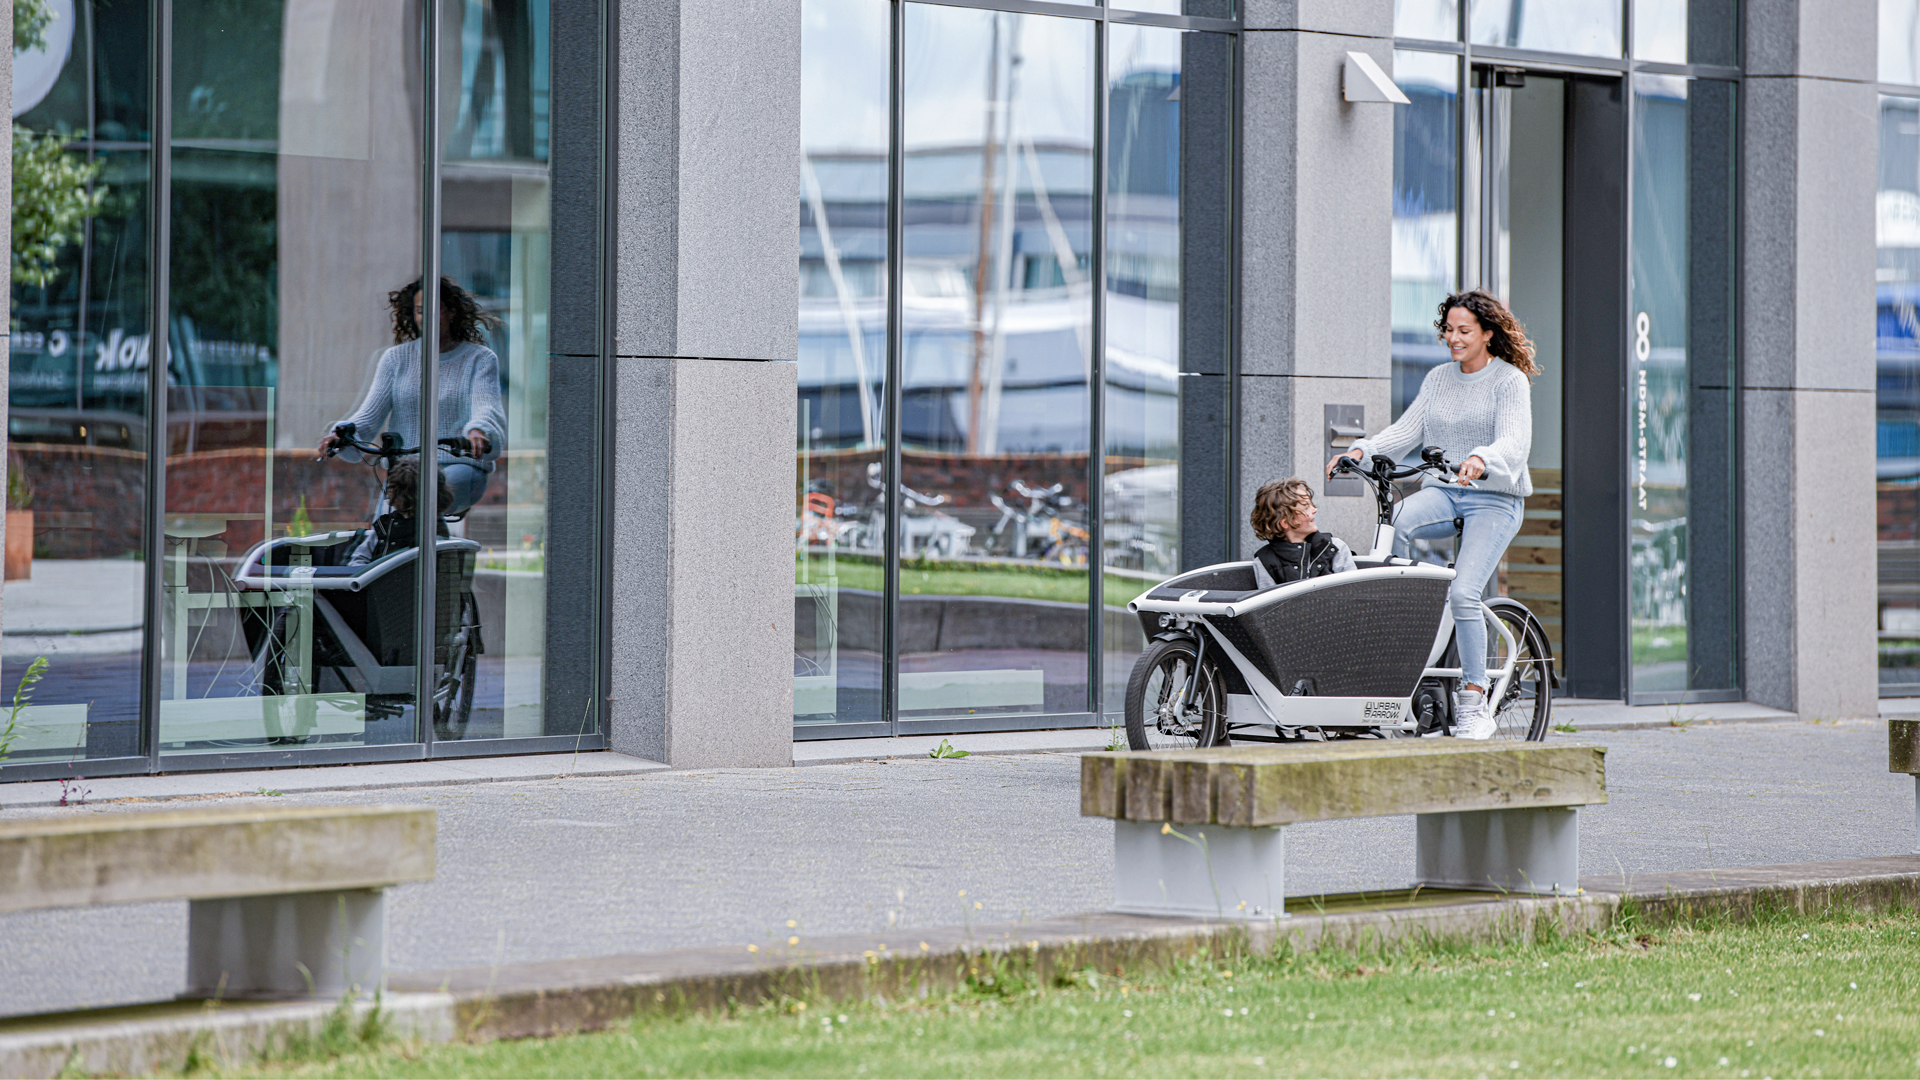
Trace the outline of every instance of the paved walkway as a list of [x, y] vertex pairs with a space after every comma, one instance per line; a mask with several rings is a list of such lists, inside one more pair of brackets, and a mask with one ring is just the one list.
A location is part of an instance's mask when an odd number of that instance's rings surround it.
[[[1068, 754], [1031, 753], [936, 761], [923, 758], [771, 770], [673, 771], [351, 791], [298, 791], [278, 772], [274, 804], [424, 803], [440, 810], [439, 874], [435, 882], [398, 889], [390, 906], [392, 959], [401, 972], [784, 938], [790, 918], [813, 935], [1037, 918], [1103, 909], [1111, 895], [1110, 825], [1078, 817], [1078, 759]], [[1696, 725], [1605, 734], [1612, 802], [1582, 816], [1582, 868], [1589, 873], [1635, 873], [1903, 854], [1915, 848], [1912, 780], [1885, 772], [1885, 727], [1881, 721]], [[168, 997], [184, 985], [184, 903], [174, 903], [0, 916], [0, 1015]], [[1407, 818], [1295, 825], [1289, 832], [1289, 894], [1404, 885], [1412, 870], [1413, 829]], [[152, 809], [150, 802], [94, 803], [81, 808], [21, 807], [3, 817]]]

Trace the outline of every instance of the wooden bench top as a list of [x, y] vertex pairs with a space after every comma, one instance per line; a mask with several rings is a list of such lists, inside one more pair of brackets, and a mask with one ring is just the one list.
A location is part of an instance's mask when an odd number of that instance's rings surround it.
[[376, 888], [434, 877], [436, 812], [425, 807], [356, 806], [188, 810], [141, 813], [106, 813], [0, 822], [0, 912], [180, 899], [207, 899]]
[[1920, 720], [1906, 719], [1895, 719], [1888, 722], [1889, 744], [1889, 772], [1920, 775]]
[[1604, 747], [1591, 744], [1395, 739], [1284, 746], [1240, 747], [1164, 752], [1101, 752], [1082, 755], [1082, 815], [1132, 820], [1256, 827], [1306, 821], [1439, 812], [1576, 806], [1605, 803]]

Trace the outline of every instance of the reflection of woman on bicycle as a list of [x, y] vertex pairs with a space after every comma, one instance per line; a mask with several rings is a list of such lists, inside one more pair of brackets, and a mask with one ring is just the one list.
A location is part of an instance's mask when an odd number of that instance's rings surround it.
[[[440, 283], [441, 319], [438, 382], [438, 430], [433, 437], [466, 439], [472, 457], [456, 456], [442, 446], [437, 457], [452, 501], [440, 507], [440, 513], [451, 515], [470, 509], [485, 493], [494, 464], [505, 443], [505, 419], [501, 404], [497, 355], [483, 343], [500, 320], [482, 310], [473, 295], [443, 276]], [[421, 284], [417, 281], [389, 294], [395, 344], [381, 355], [368, 394], [355, 413], [337, 422], [336, 427], [349, 424], [370, 435], [387, 429], [396, 432], [405, 446], [419, 445]], [[321, 455], [346, 442], [337, 433], [330, 433], [318, 444]], [[341, 454], [358, 456], [350, 447]]]
[[1521, 524], [1524, 499], [1532, 490], [1528, 468], [1532, 429], [1530, 381], [1540, 371], [1523, 328], [1501, 302], [1481, 289], [1448, 296], [1440, 305], [1437, 327], [1454, 363], [1430, 370], [1417, 396], [1400, 419], [1375, 436], [1356, 442], [1346, 456], [1359, 460], [1376, 454], [1397, 460], [1418, 446], [1440, 446], [1448, 460], [1458, 462], [1459, 486], [1429, 475], [1422, 489], [1403, 500], [1395, 510], [1398, 555], [1409, 555], [1409, 541], [1441, 539], [1453, 535], [1453, 519], [1463, 518], [1463, 530], [1455, 558], [1456, 575], [1449, 592], [1463, 677], [1455, 717], [1456, 734], [1480, 740], [1492, 735], [1495, 724], [1485, 707], [1487, 628], [1481, 608], [1482, 591]]

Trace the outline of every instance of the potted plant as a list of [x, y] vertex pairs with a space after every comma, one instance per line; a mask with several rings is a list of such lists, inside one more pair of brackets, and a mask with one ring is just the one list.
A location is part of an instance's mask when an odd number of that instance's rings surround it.
[[34, 515], [31, 508], [33, 489], [27, 478], [23, 457], [16, 453], [7, 456], [4, 579], [8, 581], [30, 579], [34, 542]]

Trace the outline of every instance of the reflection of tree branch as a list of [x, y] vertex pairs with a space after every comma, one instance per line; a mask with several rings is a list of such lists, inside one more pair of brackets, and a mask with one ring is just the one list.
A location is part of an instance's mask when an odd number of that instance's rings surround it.
[[13, 6], [14, 20], [14, 38], [13, 49], [16, 54], [29, 50], [46, 48], [46, 30], [56, 16], [48, 0], [16, 0]]
[[[40, 136], [17, 124], [13, 128], [12, 164], [13, 176], [11, 281], [42, 288], [55, 276], [55, 261], [62, 249], [78, 239], [86, 221], [100, 212], [108, 190], [104, 185], [94, 186], [101, 170], [100, 163], [83, 161], [65, 150], [70, 140], [54, 134]], [[83, 140], [86, 133], [76, 133], [71, 141]]]

